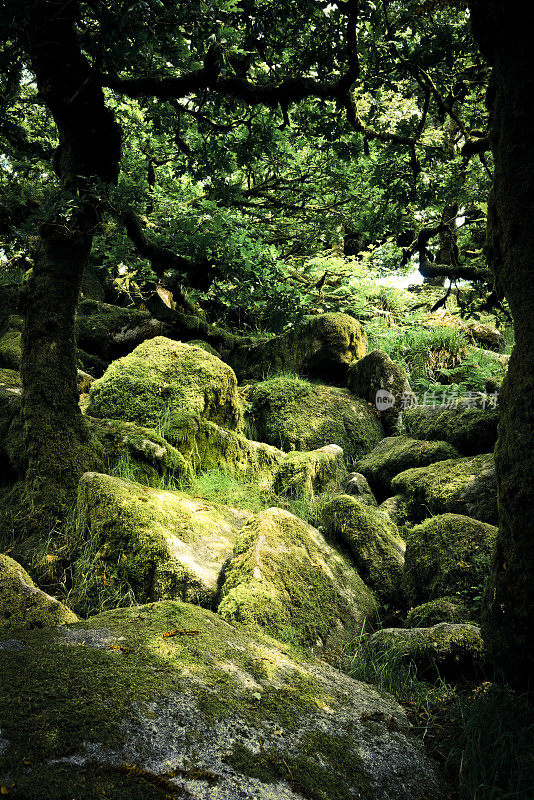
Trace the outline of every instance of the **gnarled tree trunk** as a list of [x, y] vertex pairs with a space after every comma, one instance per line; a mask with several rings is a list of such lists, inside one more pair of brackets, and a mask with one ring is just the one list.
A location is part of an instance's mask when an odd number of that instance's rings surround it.
[[59, 132], [60, 146], [55, 158], [55, 168], [61, 180], [61, 188], [53, 204], [47, 210], [47, 222], [40, 227], [33, 273], [25, 294], [25, 325], [22, 342], [23, 413], [29, 460], [26, 483], [27, 493], [45, 527], [63, 513], [67, 503], [73, 499], [77, 480], [83, 472], [97, 465], [98, 460], [79, 409], [76, 387], [76, 356], [74, 320], [80, 285], [98, 221], [98, 190], [102, 183], [117, 181], [121, 145], [120, 131], [105, 104], [102, 90], [94, 81], [91, 66], [81, 51], [75, 26], [79, 15], [79, 3], [62, 0], [33, 0], [20, 6], [20, 24], [25, 30], [29, 60], [36, 77], [40, 94], [54, 118]]
[[499, 537], [489, 589], [483, 630], [490, 652], [512, 682], [526, 686], [534, 675], [534, 290], [534, 61], [532, 45], [534, 30], [534, 10], [519, 0], [470, 0], [474, 31], [482, 50], [493, 66], [493, 76], [488, 96], [491, 115], [491, 134], [495, 163], [495, 171], [488, 223], [489, 254], [497, 285], [508, 298], [514, 321], [516, 343], [501, 396], [501, 420], [496, 451], [499, 515]]

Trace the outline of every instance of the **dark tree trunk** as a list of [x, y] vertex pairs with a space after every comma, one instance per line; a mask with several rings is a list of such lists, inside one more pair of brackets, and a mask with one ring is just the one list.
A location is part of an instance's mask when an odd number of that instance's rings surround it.
[[21, 25], [25, 26], [29, 59], [36, 76], [40, 94], [54, 118], [59, 132], [60, 144], [54, 166], [63, 186], [48, 213], [48, 221], [40, 228], [33, 273], [25, 297], [25, 325], [22, 342], [23, 415], [29, 458], [26, 486], [29, 498], [37, 510], [35, 518], [43, 521], [42, 528], [64, 512], [66, 506], [74, 497], [77, 481], [83, 472], [98, 465], [98, 460], [79, 409], [76, 387], [76, 356], [74, 321], [80, 286], [98, 221], [98, 192], [103, 183], [116, 181], [120, 156], [120, 132], [110, 111], [106, 108], [101, 88], [94, 83], [91, 66], [81, 51], [75, 27], [79, 12], [78, 3], [61, 0], [36, 0], [29, 4], [21, 4]]
[[534, 59], [532, 47], [534, 11], [520, 0], [470, 0], [474, 31], [482, 50], [494, 68], [489, 94], [492, 146], [495, 159], [495, 175], [488, 222], [489, 255], [498, 288], [503, 291], [509, 302], [514, 321], [516, 343], [501, 396], [501, 420], [496, 451], [499, 515], [499, 534], [494, 565], [489, 587], [483, 632], [491, 653], [511, 681], [524, 686], [534, 677], [534, 293]]

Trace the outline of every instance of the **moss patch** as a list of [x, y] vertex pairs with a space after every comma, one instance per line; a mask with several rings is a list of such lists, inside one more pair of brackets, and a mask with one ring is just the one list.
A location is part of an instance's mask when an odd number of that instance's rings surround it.
[[231, 554], [236, 534], [246, 515], [223, 507], [211, 505], [182, 493], [151, 489], [139, 484], [95, 473], [86, 473], [79, 484], [76, 537], [70, 544], [70, 548], [77, 556], [73, 569], [74, 588], [71, 594], [72, 605], [86, 615], [113, 605], [124, 605], [155, 600], [178, 598], [208, 606], [212, 605], [216, 596], [219, 574], [227, 557]]
[[383, 430], [378, 418], [378, 413], [363, 400], [354, 397], [346, 390], [333, 387], [315, 385], [294, 377], [281, 376], [256, 384], [249, 392], [248, 398], [250, 407], [247, 419], [252, 437], [285, 450], [313, 450], [332, 443], [342, 447], [347, 467], [374, 448], [383, 436]]
[[399, 600], [402, 571], [404, 560], [404, 543], [400, 537], [396, 526], [387, 515], [377, 509], [366, 505], [356, 498], [346, 495], [339, 495], [324, 506], [321, 517], [323, 527], [328, 536], [347, 545], [361, 577], [385, 603]]
[[403, 424], [408, 435], [417, 439], [432, 440], [444, 440], [452, 444], [462, 455], [475, 455], [491, 452], [497, 440], [497, 429], [499, 418], [499, 410], [490, 408], [484, 409], [465, 405], [460, 401], [457, 408], [451, 409], [440, 407], [430, 407], [420, 406], [407, 409], [403, 416]]
[[346, 473], [343, 452], [338, 445], [328, 445], [317, 450], [306, 452], [291, 452], [284, 456], [281, 460], [274, 476], [273, 489], [279, 495], [292, 497], [312, 497], [317, 493], [328, 489], [333, 492], [338, 489]]
[[391, 495], [391, 480], [399, 473], [411, 468], [422, 467], [439, 461], [458, 457], [460, 453], [451, 445], [442, 441], [420, 441], [403, 435], [385, 438], [368, 454], [357, 463], [356, 467], [368, 480], [372, 489], [379, 497], [384, 498]]
[[461, 515], [445, 514], [434, 517], [408, 531], [407, 538], [404, 584], [407, 597], [413, 605], [453, 594], [465, 595], [466, 599], [472, 602], [474, 593], [481, 595], [481, 587], [489, 571], [498, 528]]
[[197, 347], [193, 347], [159, 336], [142, 343], [128, 355], [113, 362], [102, 377], [91, 385], [88, 415], [125, 420], [158, 430], [162, 433], [171, 432], [175, 424], [182, 416], [197, 415], [231, 430], [239, 430], [242, 426], [242, 413], [241, 402], [237, 392], [237, 383], [234, 371], [218, 358]]
[[277, 639], [298, 645], [315, 648], [320, 645], [338, 651], [343, 641], [359, 634], [366, 619], [372, 619], [376, 612], [375, 600], [350, 563], [326, 543], [320, 533], [282, 509], [272, 508], [254, 517], [242, 530], [236, 543], [233, 560], [226, 571], [218, 613], [228, 621], [261, 629]]
[[406, 503], [407, 512], [411, 520], [418, 522], [431, 515], [454, 513], [467, 516], [492, 524], [497, 524], [497, 488], [496, 484], [494, 458], [492, 454], [457, 459], [449, 459], [424, 467], [406, 470], [395, 477], [392, 481], [392, 491], [401, 494]]
[[470, 614], [466, 605], [457, 597], [443, 597], [428, 602], [410, 609], [406, 619], [405, 625], [409, 628], [418, 627], [430, 627], [442, 622], [453, 623], [451, 624], [468, 622], [470, 619]]

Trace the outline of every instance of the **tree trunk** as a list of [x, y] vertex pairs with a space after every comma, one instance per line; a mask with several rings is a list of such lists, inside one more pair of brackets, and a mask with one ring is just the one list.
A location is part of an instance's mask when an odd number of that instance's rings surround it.
[[54, 229], [49, 226], [41, 235], [32, 276], [24, 296], [25, 325], [23, 329], [21, 375], [24, 390], [22, 408], [29, 463], [26, 479], [26, 490], [33, 504], [38, 507], [40, 517], [47, 508], [47, 524], [62, 516], [66, 506], [73, 497], [78, 479], [83, 472], [95, 467], [98, 462], [79, 408], [76, 384], [76, 348], [73, 323], [81, 280], [91, 247], [91, 236]]
[[531, 37], [534, 30], [534, 10], [528, 10], [521, 0], [470, 0], [474, 31], [482, 50], [493, 66], [492, 83], [488, 94], [491, 116], [491, 134], [495, 163], [494, 183], [488, 219], [488, 251], [497, 286], [508, 298], [514, 321], [516, 343], [500, 400], [501, 418], [496, 454], [499, 515], [499, 533], [493, 570], [487, 595], [483, 632], [491, 654], [512, 683], [526, 686], [534, 674], [534, 292], [534, 72]]
[[34, 519], [41, 530], [48, 528], [74, 498], [77, 482], [82, 473], [99, 463], [78, 406], [74, 319], [83, 272], [88, 261], [93, 236], [98, 224], [98, 197], [102, 184], [117, 180], [121, 149], [121, 136], [112, 114], [106, 107], [102, 90], [95, 82], [91, 67], [81, 50], [76, 28], [79, 12], [79, 3], [62, 0], [35, 0], [30, 4], [20, 4], [20, 25], [25, 29], [29, 60], [36, 77], [40, 95], [54, 117], [60, 141], [54, 164], [63, 187], [48, 210], [48, 220], [40, 229], [33, 274], [25, 295], [25, 327], [23, 332], [21, 373], [23, 386], [22, 408], [29, 460], [26, 482], [27, 496], [36, 509]]

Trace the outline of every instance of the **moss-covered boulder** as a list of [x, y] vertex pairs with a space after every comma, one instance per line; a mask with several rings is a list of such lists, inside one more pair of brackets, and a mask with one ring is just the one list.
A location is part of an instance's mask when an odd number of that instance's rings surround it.
[[426, 678], [444, 676], [453, 680], [482, 675], [487, 661], [484, 645], [479, 628], [471, 624], [451, 624], [444, 622], [431, 627], [402, 629], [390, 628], [379, 630], [371, 636], [365, 646], [378, 658], [386, 654], [389, 661], [414, 665], [419, 677]]
[[109, 471], [135, 481], [157, 487], [166, 479], [185, 487], [192, 481], [193, 471], [190, 461], [185, 458], [183, 454], [163, 437], [152, 430], [124, 421], [89, 417], [87, 420], [91, 433], [102, 446]]
[[238, 536], [232, 560], [226, 570], [218, 613], [229, 622], [260, 628], [273, 637], [290, 643], [315, 649], [322, 648], [338, 652], [346, 643], [359, 635], [366, 620], [372, 622], [377, 612], [376, 600], [361, 579], [350, 561], [326, 542], [319, 532], [288, 512], [277, 508], [271, 508], [258, 514], [247, 523]]
[[398, 474], [410, 468], [425, 466], [438, 461], [460, 457], [458, 451], [451, 445], [442, 441], [421, 441], [403, 435], [384, 438], [373, 450], [357, 462], [356, 467], [367, 479], [373, 491], [381, 498], [391, 495], [391, 480]]
[[18, 370], [20, 366], [22, 351], [21, 341], [23, 322], [23, 318], [17, 315], [10, 315], [5, 322], [5, 329], [0, 338], [0, 367], [13, 370]]
[[476, 455], [491, 452], [496, 444], [499, 412], [496, 408], [481, 408], [459, 401], [457, 408], [448, 408], [441, 406], [415, 406], [406, 410], [403, 415], [403, 425], [407, 434], [415, 439], [430, 440], [445, 440], [455, 447], [462, 455]]
[[355, 497], [365, 504], [370, 506], [377, 507], [377, 502], [367, 480], [363, 474], [356, 472], [352, 472], [347, 474], [342, 487], [344, 493]]
[[81, 624], [45, 631], [21, 631], [1, 641], [2, 677], [0, 684], [0, 782], [14, 800], [105, 798], [112, 800], [159, 800], [163, 797], [247, 800], [398, 800], [444, 800], [442, 779], [411, 731], [404, 711], [394, 700], [324, 664], [306, 662], [261, 635], [248, 635], [209, 611], [189, 604], [171, 601], [133, 608], [112, 610]]
[[497, 490], [495, 474], [495, 466], [493, 454], [446, 460], [423, 467], [406, 470], [395, 477], [392, 481], [392, 490], [403, 496], [409, 517], [415, 522], [420, 522], [425, 516], [449, 513], [460, 514], [492, 524], [497, 524], [498, 517], [497, 504]]
[[338, 446], [333, 444], [309, 452], [292, 452], [285, 454], [280, 461], [274, 474], [273, 489], [278, 494], [290, 497], [312, 497], [316, 494], [327, 490], [334, 491], [338, 489], [346, 472], [342, 449]]
[[347, 546], [362, 579], [385, 602], [397, 602], [400, 598], [401, 583], [404, 560], [404, 542], [400, 537], [396, 526], [388, 516], [376, 509], [366, 505], [356, 498], [346, 495], [339, 495], [326, 504], [322, 511], [321, 518], [322, 527], [328, 537]]
[[457, 597], [451, 597], [441, 597], [414, 607], [409, 610], [405, 623], [405, 627], [410, 628], [431, 627], [443, 622], [453, 624], [470, 622], [470, 612], [465, 603]]
[[311, 317], [288, 332], [269, 340], [264, 340], [239, 346], [230, 355], [230, 362], [240, 378], [252, 378], [261, 380], [267, 375], [275, 375], [286, 372], [325, 380], [330, 383], [341, 385], [345, 384], [347, 369], [351, 363], [363, 357], [367, 351], [367, 338], [358, 321], [346, 314], [335, 312]]
[[404, 586], [409, 601], [413, 605], [453, 594], [469, 595], [474, 592], [480, 596], [485, 579], [489, 572], [491, 560], [497, 534], [497, 527], [458, 514], [445, 514], [431, 518], [411, 529], [407, 535], [405, 561]]
[[142, 485], [98, 473], [86, 473], [80, 480], [77, 507], [77, 533], [71, 544], [72, 551], [79, 556], [74, 564], [72, 605], [88, 614], [99, 608], [156, 600], [180, 598], [210, 607], [214, 604], [220, 575], [224, 562], [232, 553], [237, 530], [247, 517], [246, 513], [224, 507], [217, 507], [182, 493], [152, 489]]
[[230, 430], [240, 430], [244, 422], [241, 401], [237, 392], [237, 382], [233, 370], [218, 358], [198, 347], [194, 347], [162, 337], [156, 337], [142, 343], [128, 355], [113, 362], [102, 377], [92, 384], [87, 413], [93, 416], [125, 420], [170, 433], [184, 416], [196, 415]]
[[407, 379], [406, 373], [400, 366], [393, 362], [387, 354], [379, 350], [375, 350], [350, 366], [347, 375], [347, 384], [350, 391], [358, 397], [362, 398], [377, 408], [386, 433], [391, 434], [395, 433], [400, 412], [415, 399]]
[[279, 376], [254, 385], [248, 392], [249, 409], [247, 419], [252, 438], [265, 442], [285, 450], [313, 450], [329, 444], [337, 444], [343, 449], [347, 467], [374, 448], [383, 436], [383, 430], [376, 411], [360, 398], [355, 398], [348, 390], [335, 387], [316, 385], [295, 377]]
[[385, 499], [378, 507], [379, 510], [388, 515], [398, 527], [403, 526], [407, 523], [408, 519], [405, 503], [401, 495], [396, 495]]
[[90, 354], [99, 358], [108, 363], [118, 356], [127, 353], [145, 339], [160, 335], [164, 332], [164, 325], [151, 317], [148, 311], [129, 308], [124, 308], [92, 299], [81, 300], [78, 305], [75, 326], [78, 347]]
[[28, 574], [16, 561], [4, 554], [0, 554], [0, 635], [12, 630], [23, 628], [36, 628], [51, 627], [70, 623], [78, 621], [78, 617], [66, 606], [55, 598], [38, 589]]

